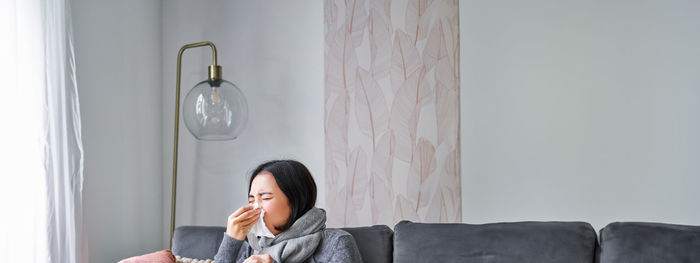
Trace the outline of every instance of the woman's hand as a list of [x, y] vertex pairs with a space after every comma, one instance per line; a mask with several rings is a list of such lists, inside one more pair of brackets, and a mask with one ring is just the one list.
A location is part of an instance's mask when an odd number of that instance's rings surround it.
[[252, 255], [243, 262], [244, 263], [273, 263], [274, 261], [269, 254], [264, 254], [262, 255]]
[[252, 205], [248, 205], [240, 208], [229, 216], [227, 222], [227, 226], [226, 233], [233, 238], [240, 240], [244, 240], [248, 231], [256, 222], [259, 218], [261, 212], [260, 208], [254, 209]]

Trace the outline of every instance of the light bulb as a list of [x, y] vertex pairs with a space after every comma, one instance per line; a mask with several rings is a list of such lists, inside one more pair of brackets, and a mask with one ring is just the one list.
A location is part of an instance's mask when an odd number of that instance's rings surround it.
[[186, 96], [183, 106], [184, 121], [189, 131], [197, 138], [201, 140], [231, 140], [237, 138], [247, 123], [248, 115], [247, 103], [244, 94], [232, 83], [224, 80], [214, 81], [205, 80], [197, 84]]

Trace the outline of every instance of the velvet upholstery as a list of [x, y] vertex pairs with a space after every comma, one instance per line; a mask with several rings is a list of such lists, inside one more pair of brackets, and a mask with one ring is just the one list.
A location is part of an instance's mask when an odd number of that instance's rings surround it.
[[478, 225], [462, 224], [444, 224], [414, 223], [406, 221], [402, 221], [395, 226], [394, 235], [394, 261], [403, 263], [422, 262], [519, 263], [528, 262], [549, 263], [547, 262], [590, 263], [594, 261], [597, 238], [595, 231], [590, 224], [579, 222], [533, 222], [499, 223]]
[[362, 256], [364, 263], [388, 263], [392, 262], [393, 236], [393, 231], [388, 226], [382, 225], [374, 225], [376, 226], [351, 228], [341, 228], [353, 236]]
[[[396, 225], [394, 231], [383, 225], [342, 229], [353, 235], [364, 262], [368, 263], [381, 262], [487, 262], [491, 263], [530, 262], [604, 263], [689, 262], [700, 262], [700, 226], [689, 226], [654, 223], [611, 223], [600, 231], [600, 244], [598, 245], [596, 234], [590, 224], [581, 222], [529, 222], [499, 223], [478, 225], [464, 224], [434, 224], [403, 221]], [[173, 254], [189, 258], [212, 259], [216, 253], [225, 233], [225, 227], [181, 226], [176, 229], [173, 244]]]
[[700, 226], [688, 226], [657, 223], [617, 222], [608, 225], [600, 230], [600, 263], [625, 263], [629, 262], [642, 263], [662, 262], [667, 263], [696, 262], [700, 262]]
[[214, 259], [214, 258], [223, 239], [226, 229], [225, 227], [209, 226], [180, 226], [175, 229], [173, 240], [173, 247], [172, 251], [174, 255], [190, 258], [201, 259]]
[[[176, 228], [173, 240], [173, 254], [184, 257], [202, 259], [213, 259], [223, 239], [225, 232], [225, 227], [198, 226], [181, 226]], [[341, 228], [351, 234], [354, 238], [364, 262], [367, 263], [381, 263], [392, 262], [392, 250], [393, 232], [389, 227], [382, 225], [375, 226], [351, 228]]]

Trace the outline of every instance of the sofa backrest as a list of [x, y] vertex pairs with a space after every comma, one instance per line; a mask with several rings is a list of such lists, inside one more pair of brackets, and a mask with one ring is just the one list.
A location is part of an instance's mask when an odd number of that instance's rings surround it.
[[597, 240], [595, 231], [590, 224], [582, 222], [526, 222], [485, 224], [481, 225], [416, 223], [401, 221], [394, 228], [394, 261], [403, 263], [418, 262], [467, 262], [514, 263], [531, 262], [546, 263], [551, 262], [584, 263], [592, 263], [595, 259], [595, 252]]
[[174, 255], [196, 259], [213, 259], [216, 254], [223, 239], [226, 229], [225, 227], [211, 226], [180, 226], [175, 229], [173, 240], [173, 246], [172, 251]]
[[341, 228], [350, 233], [354, 238], [362, 257], [364, 263], [388, 263], [392, 262], [393, 236], [393, 232], [387, 225], [374, 225], [376, 226], [351, 228]]
[[656, 223], [649, 223], [627, 222], [623, 223], [618, 222], [607, 225], [600, 232], [600, 263], [620, 263], [633, 262], [638, 263], [655, 262], [700, 262], [700, 226], [690, 226]]
[[[184, 257], [199, 259], [213, 259], [216, 254], [221, 243], [225, 232], [225, 227], [207, 226], [181, 226], [176, 228], [173, 239], [173, 254]], [[384, 225], [375, 225], [375, 226], [351, 228], [340, 228], [351, 234], [355, 240], [361, 255], [364, 263], [385, 263], [392, 262], [393, 232], [390, 228]]]
[[[636, 262], [700, 262], [700, 226], [688, 226], [654, 223], [611, 223], [600, 231], [600, 255], [597, 259], [594, 252], [597, 245], [596, 233], [588, 223], [576, 222], [532, 222], [500, 223], [479, 225], [461, 224], [434, 224], [403, 221], [396, 225], [395, 231], [384, 225], [342, 229], [353, 235], [364, 262], [368, 263], [381, 262], [542, 262], [566, 262], [570, 263], [585, 262], [615, 263]], [[175, 229], [173, 244], [173, 254], [185, 257], [201, 259], [213, 259], [223, 238], [225, 227], [203, 226], [182, 226]]]

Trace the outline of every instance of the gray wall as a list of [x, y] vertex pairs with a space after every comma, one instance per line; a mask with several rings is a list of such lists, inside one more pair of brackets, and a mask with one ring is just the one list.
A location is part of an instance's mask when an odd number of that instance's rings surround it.
[[[308, 166], [319, 187], [318, 206], [324, 207], [323, 87], [323, 1], [315, 1], [303, 4], [290, 1], [195, 1], [173, 0], [163, 1], [162, 84], [163, 112], [162, 125], [164, 131], [162, 139], [163, 161], [163, 197], [165, 201], [162, 213], [167, 221], [170, 217], [170, 185], [172, 174], [172, 137], [176, 56], [179, 48], [184, 44], [208, 40], [216, 44], [224, 78], [239, 86], [247, 98], [249, 106], [249, 123], [239, 138], [233, 141], [217, 142], [196, 141], [181, 121], [177, 208], [176, 225], [225, 225], [228, 215], [246, 203], [249, 172], [264, 161], [279, 158], [294, 158]], [[183, 57], [182, 100], [188, 89], [206, 78], [206, 67], [212, 62], [209, 48], [187, 50]], [[168, 225], [164, 229], [164, 241], [167, 247]]]
[[130, 256], [147, 253], [163, 249], [161, 227], [165, 221], [159, 212], [163, 202], [161, 192], [162, 178], [161, 159], [163, 155], [161, 147], [161, 73], [160, 0], [135, 0], [117, 1], [95, 0], [72, 0], [77, 80], [81, 107], [82, 129], [84, 148], [84, 187], [85, 221], [87, 225], [89, 262], [114, 262]]
[[[319, 189], [319, 196], [324, 196], [323, 163], [323, 2], [301, 5], [283, 1], [249, 2], [207, 1], [102, 1], [72, 0], [76, 58], [85, 150], [86, 221], [88, 226], [90, 262], [113, 262], [123, 258], [155, 251], [168, 247], [170, 208], [170, 189], [175, 75], [177, 50], [186, 43], [210, 40], [217, 44], [220, 64], [224, 67], [224, 77], [238, 85], [248, 97], [250, 120], [247, 128], [237, 140], [228, 142], [196, 142], [181, 122], [177, 224], [224, 225], [229, 213], [246, 202], [248, 172], [261, 162], [275, 158], [294, 158], [304, 162], [315, 176]], [[188, 50], [183, 58], [182, 99], [193, 85], [204, 78], [211, 56], [207, 48]], [[323, 207], [324, 198], [319, 198], [319, 206]]]
[[700, 15], [700, 3], [696, 1], [460, 1], [461, 67], [461, 113], [463, 220], [470, 223], [523, 220], [577, 220], [590, 222], [598, 229], [610, 222], [632, 220], [700, 224], [700, 73]]
[[[460, 5], [462, 186], [464, 222], [473, 223], [524, 220], [575, 220], [591, 222], [597, 229], [615, 220], [659, 221], [700, 225], [700, 161], [700, 88], [700, 19], [694, 13], [699, 4], [692, 1], [461, 1]], [[178, 47], [186, 43], [212, 39], [218, 46], [225, 77], [237, 83], [249, 99], [251, 123], [238, 140], [224, 143], [195, 142], [183, 126], [181, 131], [178, 224], [223, 225], [228, 213], [245, 202], [247, 172], [260, 162], [271, 158], [296, 157], [310, 166], [323, 193], [323, 17], [322, 0], [298, 5], [282, 1], [136, 1], [72, 0], [77, 64], [85, 153], [85, 199], [90, 262], [106, 262], [167, 248], [169, 214], [175, 61]], [[210, 58], [207, 48], [185, 53], [183, 72], [183, 92], [202, 78]]]

